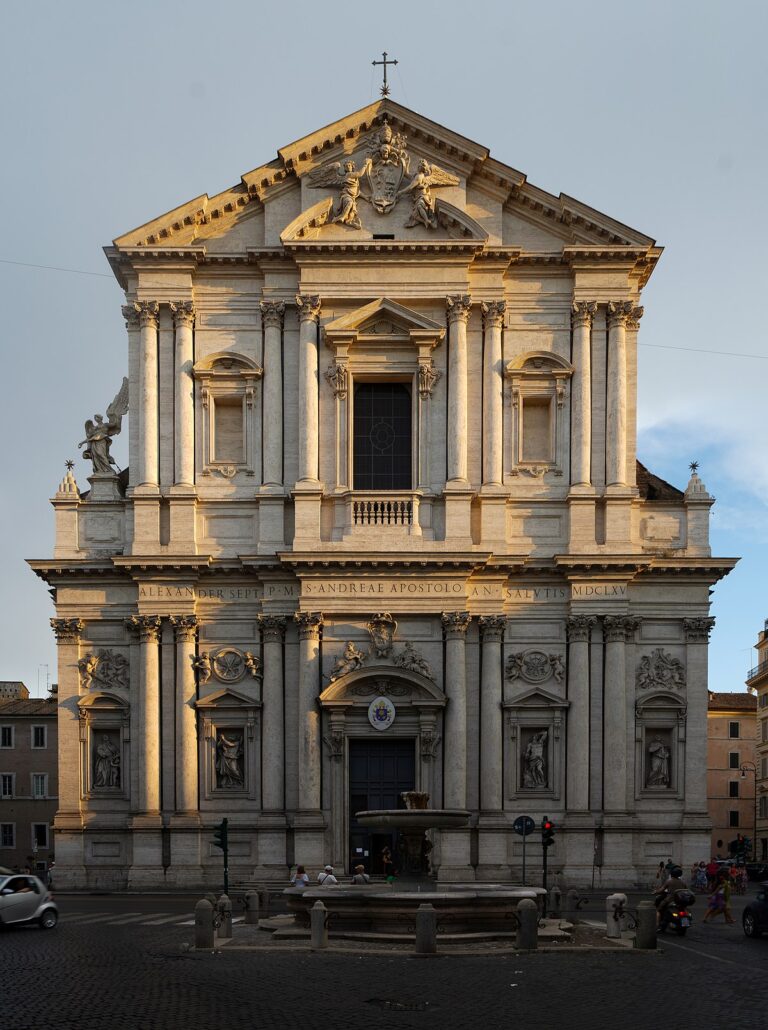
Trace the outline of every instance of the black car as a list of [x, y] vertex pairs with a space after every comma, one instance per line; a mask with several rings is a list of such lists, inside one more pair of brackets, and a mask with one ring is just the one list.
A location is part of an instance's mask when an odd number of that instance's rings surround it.
[[747, 937], [758, 937], [764, 932], [768, 932], [768, 880], [760, 883], [758, 892], [754, 900], [745, 907], [742, 918], [743, 931]]

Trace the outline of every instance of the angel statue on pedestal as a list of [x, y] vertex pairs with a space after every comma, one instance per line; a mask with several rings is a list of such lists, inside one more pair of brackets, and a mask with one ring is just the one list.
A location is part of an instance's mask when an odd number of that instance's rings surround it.
[[124, 377], [120, 389], [112, 402], [106, 409], [107, 422], [101, 414], [95, 414], [94, 421], [89, 419], [85, 423], [86, 440], [80, 442], [79, 447], [87, 446], [82, 456], [91, 460], [94, 474], [115, 475], [113, 466], [117, 467], [110, 453], [111, 439], [121, 431], [122, 418], [128, 411], [129, 390], [128, 379]]
[[436, 165], [431, 165], [425, 160], [420, 160], [416, 173], [407, 185], [400, 189], [398, 196], [412, 192], [412, 210], [406, 228], [412, 227], [420, 223], [429, 229], [437, 229], [438, 221], [435, 203], [429, 187], [455, 186], [459, 183], [459, 179]]

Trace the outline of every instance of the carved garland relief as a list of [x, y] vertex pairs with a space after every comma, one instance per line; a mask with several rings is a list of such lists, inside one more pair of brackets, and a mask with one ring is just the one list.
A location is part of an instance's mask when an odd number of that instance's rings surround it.
[[651, 689], [684, 690], [686, 686], [686, 675], [683, 663], [661, 648], [657, 648], [649, 655], [643, 656], [638, 665], [636, 673], [636, 686], [641, 689]]
[[507, 660], [505, 670], [506, 678], [513, 681], [520, 679], [532, 684], [539, 684], [553, 677], [557, 683], [563, 683], [565, 672], [565, 666], [562, 655], [555, 653], [547, 654], [541, 651], [533, 649], [511, 654]]

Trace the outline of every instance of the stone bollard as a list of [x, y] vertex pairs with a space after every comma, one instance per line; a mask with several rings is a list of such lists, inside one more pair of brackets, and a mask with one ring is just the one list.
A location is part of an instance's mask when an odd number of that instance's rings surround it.
[[606, 900], [606, 936], [609, 938], [621, 938], [621, 934], [624, 924], [624, 920], [623, 916], [616, 917], [617, 911], [625, 909], [627, 901], [627, 896], [622, 893], [615, 893], [608, 896]]
[[232, 938], [232, 904], [229, 898], [226, 894], [222, 894], [219, 900], [219, 904], [221, 923], [218, 932], [219, 938], [224, 939]]
[[517, 931], [516, 948], [523, 950], [536, 950], [538, 942], [538, 911], [536, 903], [528, 898], [523, 898], [518, 904], [517, 909], [518, 927]]
[[245, 893], [245, 924], [258, 924], [259, 920], [259, 897], [258, 892], [252, 890]]
[[214, 934], [213, 907], [208, 899], [202, 899], [196, 903], [195, 910], [195, 949], [212, 949], [214, 946]]
[[264, 887], [260, 893], [260, 901], [263, 912], [265, 916], [269, 916], [270, 900], [270, 893], [268, 888]]
[[580, 899], [579, 893], [574, 889], [569, 889], [566, 894], [566, 898], [563, 915], [566, 920], [573, 923], [577, 920], [578, 914], [578, 903]]
[[310, 911], [311, 937], [311, 949], [316, 950], [326, 948], [328, 944], [327, 913], [326, 907], [321, 901], [317, 901], [312, 907]]
[[634, 944], [635, 948], [653, 950], [657, 948], [657, 915], [654, 903], [648, 900], [644, 900], [639, 903], [637, 911], [637, 927]]
[[415, 922], [415, 948], [416, 954], [426, 955], [436, 953], [437, 913], [433, 906], [427, 902], [419, 905], [416, 911]]
[[549, 890], [548, 897], [548, 911], [550, 916], [554, 918], [559, 919], [561, 915], [561, 903], [562, 893], [559, 887], [555, 885]]
[[209, 893], [204, 896], [206, 900], [210, 903], [215, 910], [217, 907], [218, 902], [216, 897], [213, 893]]

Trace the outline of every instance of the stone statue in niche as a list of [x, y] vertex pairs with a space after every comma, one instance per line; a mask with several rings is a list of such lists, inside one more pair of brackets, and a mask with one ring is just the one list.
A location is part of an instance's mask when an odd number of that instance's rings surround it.
[[207, 683], [210, 678], [212, 670], [211, 659], [208, 652], [202, 652], [198, 655], [191, 655], [190, 659], [193, 669], [197, 672], [198, 682], [200, 685]]
[[528, 743], [523, 754], [523, 788], [539, 788], [547, 786], [546, 750], [548, 731], [544, 730], [533, 734]]
[[106, 423], [102, 414], [94, 414], [94, 421], [89, 419], [85, 423], [86, 438], [77, 446], [86, 448], [83, 452], [83, 457], [91, 460], [94, 474], [115, 475], [114, 460], [110, 453], [111, 439], [121, 431], [122, 418], [128, 411], [129, 392], [128, 379], [124, 377], [119, 391], [106, 410], [107, 418]]
[[670, 766], [671, 749], [656, 735], [648, 746], [648, 755], [649, 767], [647, 779], [647, 787], [669, 787], [671, 782], [670, 775]]
[[329, 677], [329, 681], [332, 682], [337, 679], [362, 667], [365, 660], [368, 656], [367, 653], [356, 648], [352, 641], [347, 641], [342, 655], [336, 658]]
[[434, 678], [430, 667], [428, 663], [419, 652], [415, 649], [410, 641], [405, 641], [403, 650], [393, 657], [393, 661], [396, 666], [419, 673], [429, 679]]
[[459, 179], [436, 165], [431, 165], [425, 160], [419, 161], [418, 170], [408, 184], [400, 189], [398, 196], [408, 193], [412, 193], [412, 207], [409, 219], [406, 223], [406, 228], [412, 227], [422, 223], [427, 229], [436, 229], [438, 225], [438, 219], [434, 199], [429, 188], [459, 185]]
[[217, 788], [232, 788], [242, 787], [244, 782], [242, 762], [243, 752], [242, 734], [235, 732], [227, 736], [223, 730], [218, 732], [216, 747], [216, 760]]
[[107, 734], [103, 734], [101, 741], [95, 746], [93, 777], [93, 785], [97, 788], [120, 788], [120, 751]]
[[361, 169], [357, 169], [354, 160], [345, 160], [343, 167], [339, 161], [315, 170], [309, 176], [309, 188], [333, 187], [340, 190], [339, 200], [333, 209], [331, 221], [357, 229], [362, 228], [357, 209], [357, 202], [360, 195], [360, 180], [369, 173], [372, 164], [370, 156], [365, 161]]

